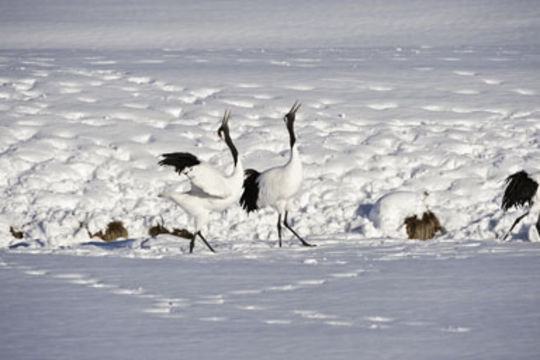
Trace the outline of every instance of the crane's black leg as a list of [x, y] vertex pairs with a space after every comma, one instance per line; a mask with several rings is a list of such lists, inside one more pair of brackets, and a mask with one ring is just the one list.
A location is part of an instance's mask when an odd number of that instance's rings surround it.
[[311, 247], [315, 246], [315, 245], [308, 243], [301, 237], [297, 234], [293, 228], [287, 223], [288, 212], [286, 211], [285, 213], [284, 224], [287, 229], [288, 229], [299, 239], [303, 246]]
[[539, 214], [536, 224], [536, 226], [535, 224], [539, 237], [540, 235], [540, 214]]
[[506, 239], [510, 234], [513, 229], [523, 218], [529, 214], [529, 211], [527, 211], [527, 212], [516, 219], [511, 227], [508, 231], [503, 238], [503, 240], [507, 240]]
[[212, 247], [203, 236], [201, 232], [199, 230], [197, 233], [202, 240], [210, 250], [211, 251], [214, 253], [215, 253], [215, 251]]
[[281, 214], [278, 214], [278, 219], [277, 226], [279, 241], [279, 246], [281, 249], [282, 243], [282, 239], [281, 222]]
[[197, 234], [198, 233], [194, 233], [190, 241], [190, 254], [192, 253], [195, 245], [195, 241]]

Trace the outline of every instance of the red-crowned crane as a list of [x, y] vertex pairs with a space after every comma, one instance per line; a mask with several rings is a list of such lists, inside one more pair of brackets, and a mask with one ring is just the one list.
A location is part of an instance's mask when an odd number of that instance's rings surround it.
[[301, 105], [297, 100], [290, 110], [283, 118], [289, 134], [290, 146], [290, 157], [288, 161], [285, 165], [271, 168], [261, 173], [253, 169], [246, 170], [246, 177], [243, 186], [244, 190], [240, 200], [240, 204], [248, 213], [269, 206], [275, 209], [278, 213], [278, 219], [277, 226], [280, 248], [282, 245], [282, 237], [281, 226], [283, 217], [283, 225], [300, 241], [303, 246], [315, 246], [305, 241], [288, 223], [288, 215], [291, 205], [291, 199], [296, 194], [300, 187], [303, 177], [301, 161], [296, 143], [296, 139], [294, 131], [294, 125], [296, 114]]
[[214, 211], [222, 211], [238, 201], [242, 192], [242, 185], [244, 178], [244, 171], [236, 149], [230, 136], [228, 123], [230, 116], [230, 111], [225, 111], [218, 134], [230, 149], [234, 163], [234, 169], [230, 175], [226, 176], [206, 162], [202, 162], [194, 155], [182, 152], [163, 154], [163, 158], [158, 164], [164, 166], [173, 166], [178, 174], [185, 174], [191, 182], [191, 190], [185, 193], [171, 192], [162, 192], [159, 196], [173, 201], [188, 213], [195, 218], [195, 229], [190, 244], [190, 254], [194, 248], [196, 238], [198, 235], [212, 252], [216, 252], [202, 234], [201, 230], [206, 226], [210, 213]]
[[507, 238], [516, 225], [525, 217], [530, 214], [535, 217], [537, 216], [537, 221], [535, 225], [537, 234], [531, 239], [531, 232], [535, 230], [531, 226], [531, 231], [529, 231], [529, 239], [532, 241], [539, 241], [540, 229], [540, 193], [538, 189], [540, 181], [540, 172], [535, 173], [530, 175], [526, 172], [522, 170], [513, 174], [506, 178], [506, 184], [507, 184], [502, 201], [502, 209], [506, 211], [512, 207], [516, 207], [517, 208], [529, 204], [529, 210], [517, 218], [506, 234], [504, 235], [503, 240]]

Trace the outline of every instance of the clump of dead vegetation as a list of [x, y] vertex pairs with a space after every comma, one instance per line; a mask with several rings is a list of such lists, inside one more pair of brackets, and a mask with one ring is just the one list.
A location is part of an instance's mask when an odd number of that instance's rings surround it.
[[162, 218], [161, 225], [159, 222], [157, 225], [153, 226], [150, 228], [148, 233], [151, 237], [155, 237], [161, 234], [168, 234], [183, 238], [189, 239], [193, 238], [193, 234], [189, 231], [185, 229], [181, 229], [175, 228], [171, 231], [164, 226], [164, 223]]
[[11, 225], [10, 227], [10, 232], [14, 238], [18, 239], [22, 239], [24, 237], [24, 233], [21, 231], [15, 230]]
[[438, 232], [444, 233], [445, 231], [441, 225], [439, 220], [434, 213], [429, 210], [423, 213], [422, 218], [418, 218], [416, 215], [407, 217], [404, 221], [409, 239], [413, 239], [424, 240], [432, 239], [436, 234]]
[[97, 232], [93, 233], [89, 230], [87, 224], [81, 224], [81, 228], [83, 225], [86, 229], [90, 238], [97, 237], [104, 241], [109, 242], [113, 241], [119, 238], [128, 238], [128, 232], [124, 225], [122, 221], [111, 221], [107, 226], [107, 227], [104, 233], [101, 229]]

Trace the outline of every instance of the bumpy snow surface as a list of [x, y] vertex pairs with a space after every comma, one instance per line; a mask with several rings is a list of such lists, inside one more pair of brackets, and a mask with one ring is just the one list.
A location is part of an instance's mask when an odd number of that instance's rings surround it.
[[[536, 1], [394, 1], [282, 2], [212, 1], [208, 2], [130, 1], [85, 2], [55, 0], [0, 3], [0, 270], [0, 358], [5, 359], [462, 359], [537, 359], [540, 355], [540, 249], [533, 216], [524, 219], [506, 242], [499, 239], [524, 210], [500, 210], [505, 178], [516, 171], [540, 171], [540, 36], [540, 7]], [[188, 179], [158, 165], [160, 153], [188, 151], [228, 173], [233, 163], [227, 147], [216, 134], [224, 109], [231, 109], [230, 132], [246, 168], [262, 170], [288, 161], [288, 136], [282, 117], [297, 99], [302, 103], [295, 125], [298, 145], [304, 166], [304, 180], [290, 215], [292, 226], [316, 247], [304, 249], [286, 230], [282, 249], [277, 247], [277, 215], [271, 208], [247, 215], [238, 205], [212, 217], [204, 234], [217, 252], [214, 256], [200, 241], [190, 256], [188, 240], [168, 235], [150, 238], [148, 229], [162, 220], [167, 228], [193, 228], [192, 220], [180, 207], [156, 195], [167, 190], [189, 190]], [[425, 243], [406, 239], [403, 218], [427, 208], [435, 213], [447, 232]], [[95, 233], [114, 219], [123, 222], [130, 236], [108, 243], [89, 237], [83, 222]], [[23, 239], [15, 239], [9, 228], [22, 232]]]

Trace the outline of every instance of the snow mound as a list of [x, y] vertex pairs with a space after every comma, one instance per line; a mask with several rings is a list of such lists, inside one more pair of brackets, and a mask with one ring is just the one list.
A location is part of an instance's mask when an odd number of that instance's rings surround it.
[[406, 238], [407, 236], [405, 229], [404, 222], [405, 218], [415, 215], [421, 217], [424, 212], [428, 210], [426, 203], [427, 195], [417, 192], [397, 191], [385, 195], [378, 199], [369, 213], [369, 219], [373, 222], [374, 226], [380, 230], [383, 236]]

